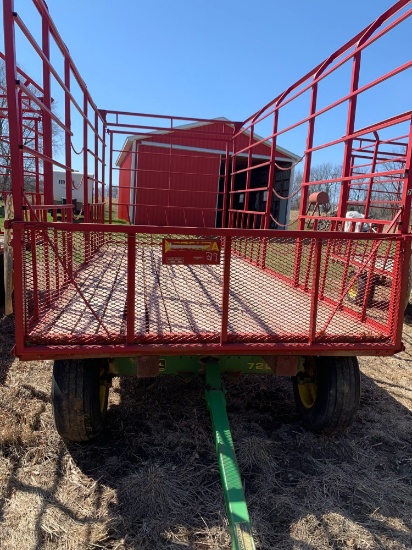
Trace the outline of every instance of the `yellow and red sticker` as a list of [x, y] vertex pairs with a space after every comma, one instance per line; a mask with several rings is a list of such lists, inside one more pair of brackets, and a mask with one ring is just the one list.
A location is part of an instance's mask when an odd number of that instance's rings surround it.
[[221, 242], [220, 239], [170, 239], [164, 238], [162, 242], [162, 260], [163, 264], [174, 265], [216, 265], [220, 263]]

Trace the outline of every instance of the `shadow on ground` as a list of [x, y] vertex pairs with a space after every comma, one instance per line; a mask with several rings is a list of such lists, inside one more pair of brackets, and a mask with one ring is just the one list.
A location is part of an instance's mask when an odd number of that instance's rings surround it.
[[[113, 386], [107, 429], [94, 444], [66, 446], [54, 431], [49, 397], [51, 372], [49, 362], [12, 363], [11, 355], [2, 356], [0, 402], [0, 547], [21, 550], [62, 548], [159, 550], [166, 549], [227, 550], [231, 547], [209, 415], [204, 398], [204, 382], [199, 378], [184, 380], [178, 377], [149, 380], [120, 379]], [[258, 548], [287, 550], [368, 549], [410, 550], [412, 546], [410, 509], [412, 501], [412, 385], [411, 356], [408, 351], [402, 357], [389, 360], [373, 371], [373, 377], [363, 375], [362, 405], [355, 423], [345, 435], [332, 439], [315, 436], [304, 429], [295, 411], [290, 380], [252, 375], [228, 383], [227, 405], [235, 444]], [[13, 339], [11, 319], [3, 320], [2, 350], [10, 351]], [[411, 350], [412, 338], [408, 331], [403, 339]]]
[[12, 351], [14, 343], [14, 315], [4, 316], [4, 307], [0, 307], [0, 386], [4, 384], [10, 367], [13, 362], [14, 358]]
[[[362, 406], [357, 420], [348, 433], [335, 439], [319, 437], [304, 430], [295, 412], [289, 381], [250, 376], [230, 385], [227, 400], [232, 429], [258, 547], [262, 549], [385, 548], [412, 548], [409, 504], [412, 500], [411, 433], [410, 411], [391, 397], [369, 378], [364, 375]], [[119, 404], [111, 407], [107, 432], [95, 446], [70, 448], [70, 453], [79, 468], [87, 475], [116, 489], [117, 501], [110, 506], [110, 514], [118, 523], [112, 525], [117, 540], [123, 540], [126, 548], [180, 548], [184, 544], [191, 548], [231, 548], [226, 527], [224, 506], [209, 417], [203, 398], [203, 382], [197, 378], [189, 382], [172, 378], [150, 381], [123, 379], [117, 391], [120, 397]]]

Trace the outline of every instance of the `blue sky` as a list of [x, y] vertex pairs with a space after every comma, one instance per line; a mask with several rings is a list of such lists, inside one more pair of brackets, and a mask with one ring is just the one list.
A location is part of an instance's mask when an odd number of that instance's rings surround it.
[[74, 0], [67, 2], [48, 0], [49, 9], [78, 67], [99, 107], [169, 114], [205, 117], [225, 116], [237, 120], [243, 120], [315, 65], [393, 4], [392, 0], [349, 0], [334, 2], [327, 0], [299, 0], [284, 2], [273, 0], [156, 0], [152, 1]]
[[[334, 2], [327, 0], [299, 0], [284, 2], [273, 0], [154, 0], [150, 2], [113, 0], [48, 0], [49, 10], [97, 106], [103, 108], [204, 118], [224, 116], [233, 120], [244, 120], [317, 64], [392, 5], [393, 0], [349, 0]], [[389, 70], [404, 52], [409, 59], [410, 35], [405, 32], [370, 53], [367, 66], [370, 73], [377, 75], [384, 64]], [[39, 34], [39, 25], [29, 0], [15, 0], [15, 8]], [[28, 48], [23, 45], [19, 51], [18, 62], [29, 73], [41, 73]], [[402, 85], [386, 91], [385, 103], [399, 105], [405, 96], [403, 84], [412, 84], [410, 76]], [[329, 92], [330, 97], [348, 90], [348, 78], [337, 78]], [[282, 145], [300, 154], [301, 145], [294, 137]], [[365, 122], [376, 108], [371, 101], [364, 106]], [[388, 106], [383, 116], [394, 115]], [[319, 132], [327, 134], [327, 123]]]

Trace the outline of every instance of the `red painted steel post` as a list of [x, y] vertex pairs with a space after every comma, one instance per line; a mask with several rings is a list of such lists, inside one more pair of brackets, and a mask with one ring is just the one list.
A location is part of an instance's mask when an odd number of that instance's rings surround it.
[[[370, 302], [371, 293], [374, 283], [374, 269], [376, 262], [378, 251], [380, 244], [375, 246], [369, 262], [369, 266], [366, 267], [366, 271], [367, 275], [364, 296], [362, 302], [361, 321], [364, 322], [367, 317], [367, 310], [370, 305], [369, 300]], [[356, 248], [353, 256], [356, 257]]]
[[[347, 121], [345, 145], [342, 172], [342, 178], [348, 178], [351, 174], [352, 151], [353, 139], [347, 137], [353, 134], [355, 125], [356, 110], [357, 102], [357, 92], [359, 84], [359, 79], [361, 60], [361, 51], [356, 51], [353, 57], [350, 93]], [[350, 179], [342, 180], [341, 187], [340, 196], [337, 217], [346, 217], [347, 207], [347, 202], [349, 198], [349, 191]], [[363, 38], [357, 43], [357, 48], [368, 38], [369, 34], [367, 31]]]
[[[36, 155], [34, 160], [35, 180], [35, 184], [36, 194], [34, 203], [37, 205], [41, 205], [40, 188], [40, 166], [39, 159]], [[34, 147], [37, 152], [39, 149], [39, 119], [37, 118], [34, 122]]]
[[[102, 200], [103, 204], [102, 223], [105, 223], [105, 212], [106, 204], [105, 206], [106, 184], [106, 129], [107, 131], [106, 124], [106, 113], [102, 114], [104, 121], [103, 120], [102, 137], [102, 169], [101, 167], [102, 175]], [[101, 233], [101, 245], [103, 245], [105, 241], [105, 233]]]
[[351, 260], [354, 256], [352, 248], [353, 248], [353, 241], [346, 237], [345, 245], [346, 244], [343, 254], [344, 254], [343, 262], [344, 260], [344, 265], [341, 283], [340, 288], [340, 300], [344, 294], [346, 288], [348, 283], [348, 274]]
[[[88, 193], [89, 186], [88, 169], [88, 99], [86, 91], [83, 89], [83, 188], [83, 207], [84, 223], [90, 223], [90, 209]], [[90, 233], [84, 233], [83, 238], [84, 236], [85, 263], [90, 262]]]
[[[365, 204], [364, 216], [367, 218], [369, 214], [373, 186], [374, 180], [373, 176], [369, 178], [369, 182], [366, 199]], [[374, 132], [376, 141], [375, 142], [373, 155], [372, 159], [371, 172], [375, 174], [377, 158], [379, 147], [379, 137], [377, 133], [378, 132]]]
[[227, 227], [228, 221], [228, 207], [229, 185], [230, 161], [230, 156], [229, 141], [226, 144], [226, 150], [225, 169], [224, 180], [223, 203], [222, 223], [222, 227]]
[[268, 178], [267, 187], [267, 198], [265, 210], [265, 217], [264, 228], [269, 230], [270, 224], [270, 219], [273, 196], [273, 190], [275, 183], [275, 168], [276, 152], [277, 138], [278, 126], [279, 110], [278, 106], [275, 110], [274, 115], [272, 131], [272, 139], [270, 157], [270, 161]]
[[[67, 89], [65, 92], [65, 125], [67, 129], [65, 132], [65, 158], [66, 172], [66, 204], [72, 204], [72, 173], [70, 169], [72, 164], [72, 160], [71, 137], [69, 133], [71, 130], [71, 109], [70, 86], [70, 60], [65, 56], [64, 65], [64, 83]], [[68, 221], [71, 222], [73, 218], [73, 214], [72, 210], [68, 210]]]
[[[109, 224], [112, 224], [112, 219], [113, 197], [113, 133], [110, 129], [109, 137], [110, 135], [109, 144], [110, 149], [109, 164]], [[118, 194], [118, 200], [119, 198], [119, 193]], [[119, 188], [118, 191], [119, 192]]]
[[34, 311], [33, 316], [35, 319], [38, 317], [39, 307], [38, 281], [37, 258], [37, 254], [36, 241], [37, 229], [32, 229], [31, 232], [31, 244], [32, 264], [33, 286], [33, 293]]
[[327, 244], [325, 256], [325, 260], [324, 265], [322, 277], [320, 279], [319, 298], [321, 301], [324, 297], [324, 292], [326, 284], [327, 274], [332, 247], [334, 243], [331, 239], [328, 239]]
[[309, 331], [309, 343], [312, 344], [315, 342], [316, 338], [317, 314], [318, 308], [319, 286], [320, 271], [321, 265], [322, 243], [322, 239], [317, 239], [315, 244], [314, 263], [312, 279], [311, 300], [310, 324]]
[[[247, 162], [246, 185], [244, 196], [244, 200], [243, 211], [249, 211], [249, 193], [251, 182], [252, 166], [253, 162], [252, 151], [252, 147], [254, 136], [254, 125], [252, 125], [250, 129], [249, 140], [248, 160]], [[244, 227], [244, 223], [242, 221], [242, 228]]]
[[89, 186], [88, 175], [88, 100], [87, 95], [85, 91], [83, 91], [83, 180], [84, 192], [83, 197], [84, 205], [83, 203], [84, 222], [87, 223], [90, 221], [90, 213], [88, 191]]
[[[309, 287], [309, 280], [310, 276], [311, 266], [314, 256], [315, 241], [312, 239], [310, 244], [310, 248], [307, 260], [306, 270], [304, 282], [304, 290], [307, 291]], [[316, 230], [316, 227], [313, 229]], [[317, 240], [316, 243], [317, 245]]]
[[224, 250], [224, 261], [223, 278], [222, 301], [222, 311], [221, 330], [220, 343], [221, 345], [227, 342], [228, 322], [229, 297], [230, 291], [230, 274], [231, 252], [232, 237], [229, 236], [225, 237]]
[[[46, 109], [42, 114], [43, 138], [43, 154], [51, 159], [53, 155], [52, 130], [52, 120]], [[44, 196], [45, 204], [53, 204], [53, 165], [51, 161], [44, 161]], [[51, 110], [51, 86], [50, 69], [46, 60], [43, 60], [43, 102], [47, 110]], [[50, 34], [49, 21], [46, 14], [42, 11], [42, 45], [43, 53], [46, 59], [50, 61]]]
[[[275, 108], [272, 132], [272, 138], [270, 158], [269, 172], [267, 186], [267, 198], [264, 217], [262, 216], [264, 220], [264, 228], [269, 230], [272, 203], [273, 197], [273, 191], [275, 184], [275, 169], [276, 149], [278, 125], [279, 108]], [[264, 237], [262, 244], [262, 254], [261, 267], [265, 269], [267, 250], [267, 239]]]
[[[99, 137], [98, 132], [99, 122], [99, 118], [97, 109], [95, 110], [94, 125], [95, 138], [94, 143], [94, 157], [95, 161], [94, 164], [94, 168], [95, 174], [94, 172], [95, 192], [95, 202], [98, 203], [99, 201], [99, 158], [100, 158], [98, 153], [99, 149]], [[104, 202], [104, 198], [102, 196], [102, 202]]]
[[[14, 211], [14, 220], [23, 221], [23, 193], [24, 185], [21, 122], [16, 88], [17, 74], [14, 26], [14, 0], [3, 0], [4, 37], [6, 60], [6, 77], [10, 148], [10, 164], [12, 172], [12, 191]], [[14, 289], [15, 321], [16, 353], [21, 354], [24, 349], [26, 329], [23, 302], [23, 278], [24, 268], [23, 261], [22, 228], [13, 229], [14, 277]]]
[[22, 141], [22, 126], [21, 113], [18, 104], [18, 96], [16, 86], [18, 78], [16, 62], [14, 25], [14, 0], [3, 0], [4, 33], [6, 78], [8, 114], [9, 124], [10, 156], [10, 165], [12, 172], [12, 189], [14, 212], [14, 218], [17, 222], [23, 220], [23, 201], [24, 179]]
[[235, 181], [236, 161], [236, 138], [233, 138], [232, 145], [231, 173], [230, 179], [229, 202], [229, 223], [228, 227], [235, 227], [234, 222], [234, 216], [233, 207], [234, 199]]
[[[65, 132], [65, 158], [66, 172], [66, 204], [72, 204], [72, 173], [70, 169], [72, 165], [72, 158], [71, 137], [69, 133], [71, 130], [71, 109], [70, 86], [70, 62], [66, 55], [64, 61], [64, 83], [67, 89], [65, 92], [65, 125], [67, 129]], [[73, 237], [72, 232], [68, 232], [66, 241], [67, 247], [66, 263], [67, 269], [67, 275], [65, 272], [65, 277], [72, 277], [73, 261]], [[66, 214], [68, 223], [73, 222], [73, 210], [69, 209]]]
[[131, 233], [127, 237], [127, 259], [128, 257], [127, 266], [127, 344], [134, 344], [135, 332], [135, 289], [136, 281], [135, 283], [136, 267], [136, 235]]
[[[305, 221], [306, 208], [308, 197], [308, 193], [309, 187], [305, 184], [310, 181], [311, 166], [312, 154], [311, 150], [313, 146], [315, 119], [314, 114], [316, 114], [318, 85], [316, 81], [312, 84], [311, 95], [309, 113], [311, 117], [308, 122], [308, 130], [306, 142], [305, 160], [302, 178], [301, 195], [298, 222], [298, 230], [304, 231], [306, 219]], [[293, 280], [295, 287], [299, 285], [301, 265], [302, 247], [302, 243], [300, 239], [298, 239], [296, 245]], [[314, 81], [319, 75], [320, 69], [314, 76]]]
[[409, 228], [411, 215], [412, 193], [412, 122], [409, 128], [408, 145], [406, 154], [405, 173], [405, 177], [402, 195], [402, 203], [403, 207], [400, 222], [399, 230], [402, 234], [406, 234], [409, 232]]
[[54, 243], [54, 274], [55, 288], [53, 293], [52, 298], [53, 299], [58, 295], [60, 287], [59, 260], [62, 261], [60, 255], [59, 244], [60, 244], [59, 240], [58, 229], [54, 229], [53, 233]]
[[[411, 214], [412, 188], [412, 122], [409, 128], [408, 145], [406, 154], [405, 173], [405, 177], [402, 195], [402, 202], [403, 206], [399, 230], [404, 235], [408, 234]], [[398, 304], [398, 315], [396, 331], [396, 342], [399, 346], [402, 340], [403, 320], [403, 305], [402, 301], [406, 294], [406, 290], [408, 286], [408, 280], [411, 275], [411, 241], [405, 239], [402, 247], [403, 253], [403, 265], [400, 266], [400, 273], [401, 277], [399, 293], [394, 297], [395, 301], [400, 300]], [[395, 265], [392, 270], [395, 274]]]

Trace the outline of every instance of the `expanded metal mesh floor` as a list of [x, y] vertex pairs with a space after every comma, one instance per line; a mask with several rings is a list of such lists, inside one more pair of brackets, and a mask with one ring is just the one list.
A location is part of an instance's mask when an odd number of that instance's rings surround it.
[[[223, 264], [215, 266], [171, 266], [162, 264], [160, 247], [140, 245], [136, 252], [136, 276], [134, 343], [157, 342], [219, 342], [222, 319]], [[127, 284], [128, 270], [127, 247], [105, 245], [74, 276], [35, 318], [28, 319], [26, 341], [30, 344], [109, 344], [126, 342], [127, 320]], [[228, 342], [308, 342], [311, 311], [311, 295], [234, 254], [231, 259], [228, 328]], [[376, 326], [363, 322], [356, 314], [319, 300], [316, 327], [316, 341], [328, 343], [346, 342], [381, 343], [389, 342], [389, 328], [385, 333], [381, 324], [387, 323], [387, 311], [377, 309], [374, 314]]]

